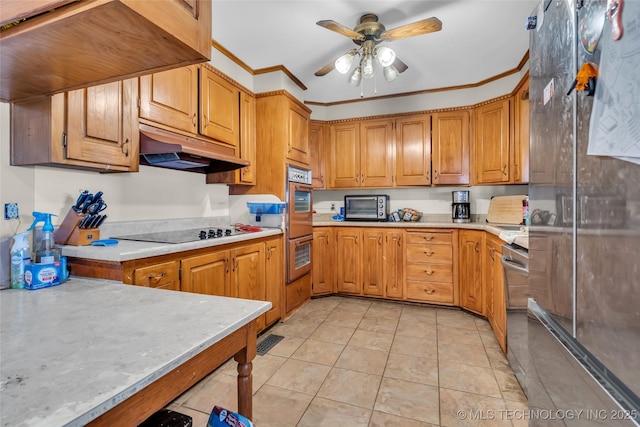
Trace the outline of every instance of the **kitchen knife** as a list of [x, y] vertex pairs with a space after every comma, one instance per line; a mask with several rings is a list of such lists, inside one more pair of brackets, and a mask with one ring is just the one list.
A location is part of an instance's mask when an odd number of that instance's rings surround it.
[[99, 219], [95, 225], [94, 224], [94, 228], [99, 228], [104, 221], [106, 220], [107, 216], [108, 215], [99, 215]]
[[83, 204], [89, 194], [88, 190], [83, 190], [85, 191], [82, 191], [80, 195], [79, 195], [75, 204], [72, 208], [75, 212], [80, 213], [82, 209]]
[[90, 218], [90, 216], [85, 216], [80, 222], [78, 226], [78, 228], [83, 229], [87, 228], [86, 227], [86, 225]]
[[101, 215], [93, 214], [90, 216], [90, 219], [87, 225], [87, 228], [91, 229], [95, 228], [95, 225], [98, 221]]
[[87, 212], [88, 207], [92, 204], [93, 198], [93, 194], [89, 193], [85, 199], [84, 200], [82, 206], [82, 213], [84, 214], [88, 213]]

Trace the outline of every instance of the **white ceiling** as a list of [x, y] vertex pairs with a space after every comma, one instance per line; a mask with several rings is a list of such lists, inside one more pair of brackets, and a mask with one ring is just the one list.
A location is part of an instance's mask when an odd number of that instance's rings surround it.
[[525, 28], [526, 20], [540, 0], [521, 0], [383, 1], [293, 0], [285, 1], [213, 0], [212, 38], [254, 70], [283, 65], [308, 88], [304, 93], [305, 101], [327, 103], [360, 98], [361, 88], [349, 86], [346, 75], [340, 74], [334, 70], [322, 77], [314, 76], [315, 71], [357, 45], [347, 37], [316, 25], [318, 20], [333, 20], [353, 30], [363, 13], [376, 13], [387, 30], [434, 16], [442, 21], [442, 31], [381, 44], [394, 48], [399, 58], [410, 67], [391, 83], [387, 83], [378, 71], [375, 79], [363, 80], [364, 97], [374, 97], [374, 80], [378, 96], [473, 84], [516, 68], [528, 49], [529, 34]]

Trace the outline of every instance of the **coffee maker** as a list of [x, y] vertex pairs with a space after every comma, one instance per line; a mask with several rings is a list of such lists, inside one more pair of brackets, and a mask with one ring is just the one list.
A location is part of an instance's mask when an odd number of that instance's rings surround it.
[[467, 223], [471, 222], [470, 206], [469, 199], [469, 191], [452, 191], [452, 221], [455, 223]]

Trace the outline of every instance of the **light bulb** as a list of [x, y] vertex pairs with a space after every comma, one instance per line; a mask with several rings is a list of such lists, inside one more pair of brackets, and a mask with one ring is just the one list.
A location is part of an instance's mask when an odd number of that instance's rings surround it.
[[394, 80], [398, 77], [399, 73], [397, 69], [392, 65], [383, 68], [383, 73], [385, 78], [387, 82], [390, 82]]
[[363, 60], [362, 65], [362, 73], [364, 77], [368, 79], [373, 77], [374, 75], [374, 69], [372, 56], [370, 54], [366, 54]]
[[393, 64], [396, 58], [395, 52], [391, 49], [387, 47], [382, 46], [375, 49], [374, 54], [379, 62], [383, 67], [387, 67]]
[[362, 71], [360, 66], [359, 66], [355, 68], [353, 72], [349, 78], [349, 84], [353, 86], [357, 86], [360, 84], [362, 76]]
[[352, 52], [348, 52], [338, 58], [335, 62], [335, 67], [338, 72], [342, 74], [346, 74], [351, 67], [353, 61], [354, 55]]

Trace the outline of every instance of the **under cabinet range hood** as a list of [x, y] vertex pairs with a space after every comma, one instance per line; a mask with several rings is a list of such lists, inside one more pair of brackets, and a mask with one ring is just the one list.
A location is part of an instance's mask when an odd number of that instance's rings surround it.
[[210, 173], [231, 171], [250, 165], [248, 161], [236, 157], [233, 148], [164, 130], [140, 123], [140, 164], [199, 173]]
[[0, 49], [2, 56], [0, 63], [0, 101], [13, 102], [115, 81], [207, 61], [211, 58], [211, 0], [195, 0], [187, 1], [165, 0], [144, 1], [136, 0], [82, 0], [15, 1], [2, 1], [0, 8]]

